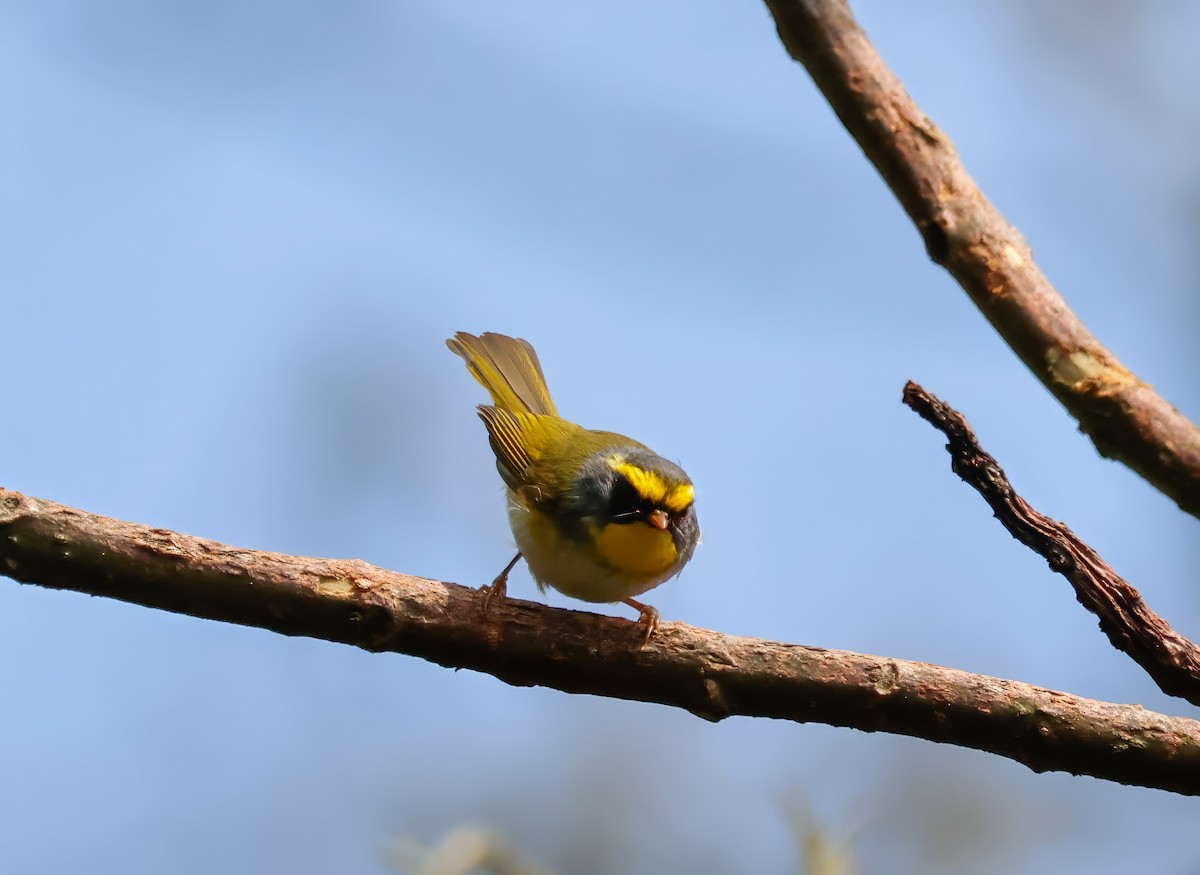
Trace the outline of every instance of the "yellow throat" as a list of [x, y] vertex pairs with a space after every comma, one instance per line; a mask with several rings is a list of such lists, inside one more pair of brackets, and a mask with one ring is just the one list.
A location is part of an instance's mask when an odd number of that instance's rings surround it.
[[678, 556], [673, 539], [669, 532], [641, 522], [624, 524], [609, 523], [594, 533], [596, 547], [605, 561], [618, 570], [635, 576], [654, 577], [667, 571], [675, 562]]

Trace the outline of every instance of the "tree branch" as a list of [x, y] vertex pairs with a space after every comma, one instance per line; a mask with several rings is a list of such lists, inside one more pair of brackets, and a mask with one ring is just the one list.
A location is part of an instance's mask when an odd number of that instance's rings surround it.
[[730, 636], [678, 623], [665, 623], [646, 647], [639, 649], [640, 627], [630, 621], [507, 599], [483, 619], [477, 590], [378, 569], [357, 560], [313, 559], [239, 549], [169, 531], [111, 519], [0, 489], [0, 570], [16, 580], [113, 598], [170, 611], [424, 658], [444, 666], [482, 671], [509, 683], [658, 703], [684, 709], [712, 721], [735, 715], [769, 717], [895, 733], [987, 751], [1019, 761], [1035, 771], [1057, 770], [1200, 796], [1200, 722], [1153, 713], [1136, 706], [1104, 703], [1015, 682], [915, 662]]
[[983, 449], [963, 415], [910, 380], [904, 388], [903, 402], [947, 436], [953, 471], [985, 499], [997, 518], [1013, 537], [1047, 560], [1051, 569], [1063, 575], [1073, 585], [1079, 603], [1100, 618], [1100, 626], [1113, 645], [1142, 666], [1163, 691], [1200, 706], [1200, 649], [1145, 604], [1138, 591], [1115, 572], [1090, 546], [1073, 533], [1069, 527], [1034, 510], [1014, 489], [998, 462]]
[[766, 0], [785, 46], [793, 58], [803, 64], [848, 131], [889, 186], [922, 235], [931, 260], [947, 268], [1015, 353], [1076, 419], [1102, 455], [1125, 463], [1191, 515], [1200, 517], [1200, 429], [1132, 373], [1090, 333], [1035, 264], [1030, 247], [980, 190], [963, 166], [951, 141], [919, 108], [868, 40], [845, 0]]

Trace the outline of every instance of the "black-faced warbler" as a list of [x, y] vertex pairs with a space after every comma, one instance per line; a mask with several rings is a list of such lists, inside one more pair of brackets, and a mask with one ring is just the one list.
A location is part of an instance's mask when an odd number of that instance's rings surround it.
[[638, 610], [646, 641], [658, 627], [659, 611], [634, 598], [678, 574], [692, 556], [700, 535], [693, 503], [695, 488], [683, 470], [638, 442], [613, 432], [589, 430], [559, 417], [535, 351], [528, 342], [494, 333], [475, 336], [460, 332], [446, 342], [451, 350], [463, 358], [470, 372], [489, 392], [494, 404], [477, 407], [488, 432], [499, 472], [506, 486], [510, 524], [519, 552], [489, 587], [484, 587], [484, 613], [493, 599], [505, 596], [508, 573], [523, 556], [539, 588], [549, 587], [587, 602], [622, 602]]

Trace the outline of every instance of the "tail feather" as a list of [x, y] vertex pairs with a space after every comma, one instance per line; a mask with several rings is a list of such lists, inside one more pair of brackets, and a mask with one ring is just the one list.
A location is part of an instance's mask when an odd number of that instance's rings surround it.
[[497, 407], [514, 412], [526, 412], [541, 415], [558, 415], [550, 395], [543, 372], [534, 349], [527, 341], [494, 333], [484, 333], [478, 337], [464, 332], [459, 332], [447, 341], [447, 346], [464, 360], [470, 373], [487, 389]]

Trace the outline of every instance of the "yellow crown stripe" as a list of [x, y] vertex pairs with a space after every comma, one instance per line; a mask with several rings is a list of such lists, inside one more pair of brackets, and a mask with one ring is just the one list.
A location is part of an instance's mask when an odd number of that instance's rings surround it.
[[669, 511], [682, 512], [692, 505], [694, 498], [694, 487], [690, 484], [678, 484], [671, 488], [664, 497], [662, 503]]
[[694, 487], [690, 484], [673, 484], [668, 482], [655, 472], [644, 469], [620, 459], [614, 465], [614, 469], [624, 476], [644, 499], [675, 512], [682, 512], [692, 504], [694, 499]]

